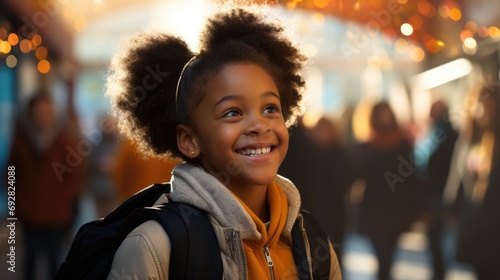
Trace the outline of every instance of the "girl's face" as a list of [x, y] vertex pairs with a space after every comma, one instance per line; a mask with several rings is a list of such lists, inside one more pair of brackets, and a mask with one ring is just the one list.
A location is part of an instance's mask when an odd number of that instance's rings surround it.
[[206, 87], [203, 99], [195, 109], [192, 115], [193, 129], [200, 153], [198, 158], [205, 170], [215, 176], [230, 189], [239, 187], [256, 186], [266, 186], [274, 179], [288, 149], [289, 135], [283, 116], [279, 93], [276, 85], [271, 76], [263, 69], [255, 64], [249, 63], [234, 63], [226, 66]]

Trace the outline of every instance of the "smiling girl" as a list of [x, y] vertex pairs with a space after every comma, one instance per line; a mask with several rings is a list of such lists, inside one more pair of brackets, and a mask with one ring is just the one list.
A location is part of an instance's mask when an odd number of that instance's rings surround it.
[[[194, 54], [182, 39], [161, 33], [144, 33], [131, 38], [112, 61], [107, 90], [114, 111], [118, 118], [121, 131], [140, 144], [143, 151], [159, 156], [168, 155], [182, 158], [184, 162], [173, 170], [171, 179], [172, 191], [168, 199], [192, 205], [207, 213], [219, 242], [225, 279], [319, 279], [320, 273], [326, 279], [342, 279], [337, 259], [329, 241], [325, 247], [330, 259], [330, 267], [326, 274], [316, 268], [317, 261], [326, 256], [310, 246], [300, 207], [300, 194], [291, 182], [276, 173], [287, 152], [289, 136], [288, 127], [294, 123], [301, 110], [301, 98], [305, 84], [301, 72], [305, 59], [285, 36], [282, 27], [246, 10], [236, 9], [226, 13], [220, 13], [210, 18], [201, 36], [201, 51]], [[158, 221], [148, 221], [133, 230], [123, 242], [114, 256], [112, 271], [125, 271], [126, 275], [140, 279], [168, 279], [171, 247], [169, 238]], [[300, 252], [293, 246], [296, 237], [303, 240], [307, 252]], [[306, 256], [301, 260], [300, 253]]]

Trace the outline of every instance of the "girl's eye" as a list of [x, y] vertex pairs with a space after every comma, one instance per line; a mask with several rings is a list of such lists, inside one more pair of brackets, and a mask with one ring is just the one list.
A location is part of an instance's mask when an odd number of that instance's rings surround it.
[[223, 117], [232, 117], [241, 116], [241, 114], [238, 110], [234, 109], [233, 109], [226, 111], [223, 115]]
[[274, 105], [270, 105], [266, 107], [265, 106], [264, 113], [265, 114], [267, 114], [276, 113], [280, 111], [278, 107]]

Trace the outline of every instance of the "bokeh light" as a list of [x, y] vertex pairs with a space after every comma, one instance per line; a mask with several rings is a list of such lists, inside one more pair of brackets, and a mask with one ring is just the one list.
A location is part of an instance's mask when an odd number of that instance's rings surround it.
[[10, 54], [12, 55], [7, 56], [6, 61], [5, 61], [7, 66], [11, 68], [14, 68], [17, 64], [17, 59], [14, 55]]
[[36, 47], [40, 45], [41, 45], [42, 41], [42, 37], [38, 34], [37, 34], [33, 35], [33, 36], [31, 40], [33, 46]]
[[462, 30], [460, 34], [460, 38], [462, 42], [466, 40], [465, 39], [472, 37], [473, 37], [473, 33], [469, 30]]
[[486, 26], [480, 26], [477, 31], [478, 35], [481, 37], [485, 38], [489, 36], [488, 29]]
[[413, 29], [412, 25], [409, 24], [409, 23], [405, 23], [401, 25], [401, 33], [406, 36], [411, 36], [409, 35], [413, 34]]
[[8, 33], [7, 29], [2, 27], [1, 29], [0, 27], [0, 40], [4, 40], [7, 39]]
[[409, 18], [408, 22], [412, 26], [415, 31], [421, 30], [423, 26], [423, 21], [421, 17], [422, 16], [417, 15], [413, 15]]
[[438, 9], [439, 15], [443, 18], [448, 18], [449, 16], [450, 10], [448, 6], [444, 5], [440, 5]]
[[7, 41], [2, 41], [4, 40], [0, 41], [0, 53], [4, 53], [6, 54], [10, 52], [11, 50], [11, 46], [9, 42]]
[[44, 59], [38, 62], [38, 67], [37, 67], [39, 72], [43, 74], [45, 74], [49, 72], [51, 67], [49, 61], [48, 61]]
[[500, 35], [500, 30], [499, 28], [495, 26], [490, 26], [492, 27], [488, 28], [488, 33], [490, 37], [495, 38], [499, 37]]
[[322, 9], [327, 7], [329, 3], [329, 0], [314, 0], [314, 5], [318, 8]]
[[460, 10], [458, 8], [454, 8], [449, 11], [449, 18], [454, 21], [457, 21], [461, 19], [462, 18], [462, 14]]
[[16, 35], [18, 34], [12, 33], [11, 34], [10, 33], [8, 37], [8, 41], [12, 47], [13, 46], [14, 46], [18, 44], [19, 40], [18, 36]]
[[425, 16], [429, 18], [430, 18], [434, 17], [436, 13], [436, 9], [429, 1], [425, 0], [419, 2], [417, 8], [420, 13]]
[[325, 18], [323, 14], [319, 13], [314, 13], [312, 17], [312, 21], [314, 24], [319, 26], [324, 24], [325, 20]]
[[478, 28], [477, 24], [473, 21], [469, 21], [465, 24], [465, 28], [469, 30], [473, 33], [474, 33], [478, 32]]
[[20, 42], [19, 47], [22, 53], [29, 53], [31, 51], [32, 47], [32, 43], [31, 41], [27, 39], [24, 39]]
[[401, 52], [399, 53], [404, 53], [408, 48], [408, 42], [404, 39], [397, 39], [395, 43], [395, 47], [396, 51]]
[[464, 41], [463, 45], [463, 49], [464, 53], [471, 55], [472, 55], [476, 54], [477, 50], [477, 43], [475, 39], [473, 38], [468, 38]]
[[46, 48], [42, 46], [40, 47], [38, 47], [35, 52], [35, 55], [37, 59], [42, 60], [46, 58], [48, 54], [48, 52]]
[[425, 54], [423, 50], [419, 47], [415, 46], [410, 51], [410, 57], [413, 61], [418, 62], [422, 61], [425, 57]]

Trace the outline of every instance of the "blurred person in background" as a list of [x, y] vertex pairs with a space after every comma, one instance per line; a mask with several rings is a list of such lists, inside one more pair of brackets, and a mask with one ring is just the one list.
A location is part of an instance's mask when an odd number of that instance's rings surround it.
[[114, 158], [111, 170], [111, 174], [117, 197], [119, 203], [123, 202], [137, 192], [150, 185], [156, 183], [168, 182], [171, 178], [171, 173], [174, 167], [181, 163], [182, 160], [170, 158], [148, 158], [138, 151], [138, 146], [128, 138], [123, 137]]
[[24, 240], [24, 279], [34, 279], [37, 274], [37, 262], [43, 259], [48, 261], [47, 271], [50, 280], [54, 277], [61, 260], [63, 241], [71, 226], [76, 214], [75, 212], [77, 201], [82, 185], [82, 175], [85, 167], [83, 158], [79, 153], [78, 139], [71, 133], [56, 115], [55, 105], [50, 94], [44, 91], [39, 91], [29, 100], [26, 118], [20, 116], [12, 144], [8, 165], [15, 167], [16, 177], [16, 206], [15, 215], [22, 225]]
[[463, 124], [455, 149], [452, 162], [452, 167], [445, 191], [445, 201], [457, 204], [459, 208], [458, 219], [458, 232], [456, 253], [457, 261], [470, 264], [474, 267], [478, 280], [491, 279], [500, 279], [500, 271], [498, 267], [500, 260], [499, 254], [500, 250], [500, 137], [500, 86], [497, 82], [488, 84], [483, 84], [479, 90], [471, 93], [466, 99], [465, 105], [468, 113]]
[[111, 212], [118, 204], [118, 203], [112, 178], [112, 172], [113, 164], [117, 149], [118, 141], [115, 134], [116, 130], [116, 122], [112, 116], [106, 114], [100, 117], [98, 123], [98, 127], [95, 131], [97, 138], [92, 140], [95, 140], [95, 145], [89, 157], [89, 166], [86, 178], [86, 185], [95, 205], [98, 217], [103, 217]]
[[408, 139], [407, 135], [399, 125], [390, 105], [386, 101], [381, 101], [373, 106], [370, 116], [371, 137], [368, 141], [359, 145], [356, 150], [355, 162], [358, 169], [357, 177], [363, 182], [364, 190], [359, 207], [357, 224], [359, 232], [368, 237], [372, 244], [379, 264], [378, 275], [378, 280], [385, 280], [390, 279], [390, 274], [394, 253], [400, 234], [408, 230], [416, 216], [419, 204], [416, 198], [418, 194], [415, 177], [415, 167], [411, 162], [412, 144]]
[[308, 129], [300, 122], [298, 127], [294, 128], [291, 133], [288, 153], [280, 168], [280, 174], [288, 178], [297, 185], [301, 194], [303, 207], [315, 216], [326, 232], [334, 246], [337, 255], [341, 262], [341, 247], [347, 222], [346, 211], [346, 194], [353, 180], [353, 171], [350, 159], [342, 142], [343, 137], [334, 122], [325, 117], [321, 117], [313, 128]]
[[437, 280], [441, 280], [445, 279], [445, 269], [443, 252], [442, 248], [443, 244], [441, 240], [445, 229], [446, 222], [445, 218], [446, 214], [442, 197], [450, 169], [451, 159], [458, 134], [449, 119], [449, 109], [447, 104], [442, 100], [437, 100], [432, 104], [429, 117], [432, 123], [428, 134], [422, 142], [425, 143], [425, 153], [420, 153], [428, 156], [419, 166], [420, 171], [419, 182], [422, 193], [423, 219], [427, 227], [427, 235], [429, 243], [429, 248], [432, 256], [433, 272], [433, 279]]

